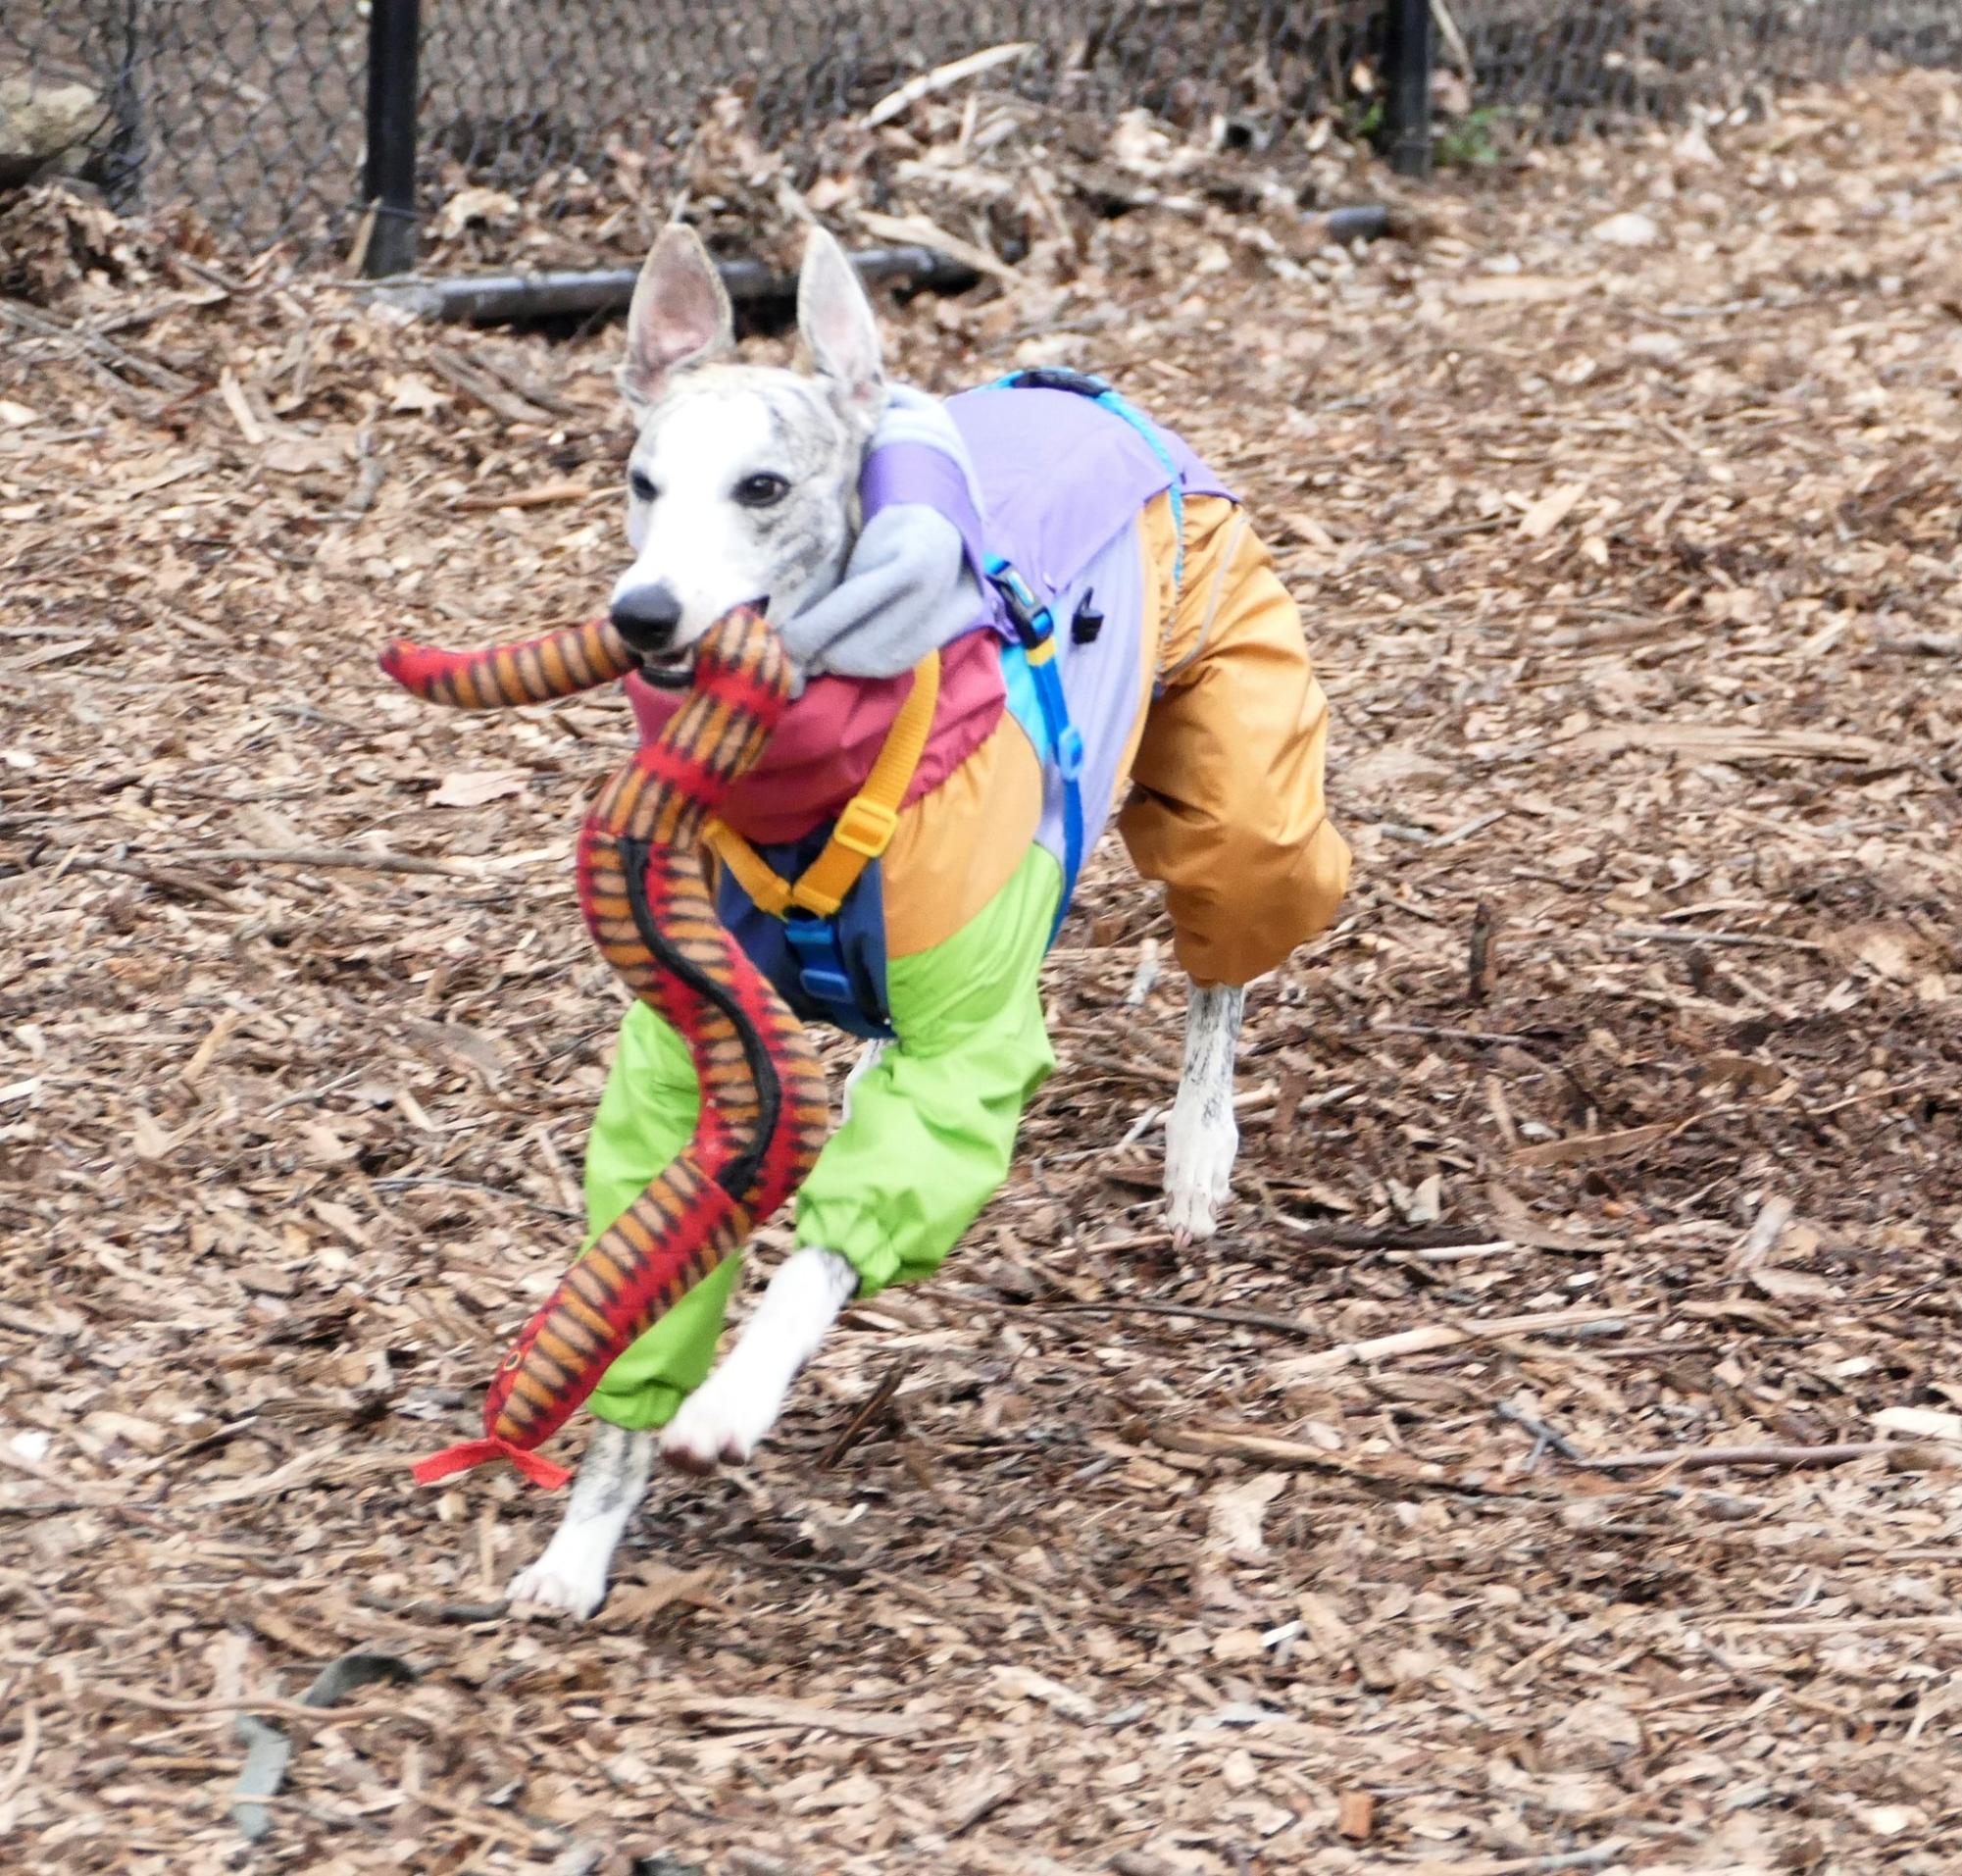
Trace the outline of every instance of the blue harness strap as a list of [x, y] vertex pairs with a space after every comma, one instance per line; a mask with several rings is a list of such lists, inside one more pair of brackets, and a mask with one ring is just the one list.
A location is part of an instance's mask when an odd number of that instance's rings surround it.
[[1001, 598], [1034, 686], [1052, 755], [1058, 767], [1063, 786], [1064, 883], [1050, 936], [1052, 942], [1071, 903], [1083, 856], [1085, 826], [1081, 784], [1085, 749], [1081, 732], [1072, 722], [1056, 655], [1054, 620], [1050, 608], [1038, 604], [1025, 581], [1002, 556], [989, 555], [984, 570]]

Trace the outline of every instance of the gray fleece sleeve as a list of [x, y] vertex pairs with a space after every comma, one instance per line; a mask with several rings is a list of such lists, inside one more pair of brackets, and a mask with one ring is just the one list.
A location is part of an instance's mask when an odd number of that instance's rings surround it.
[[979, 619], [983, 605], [957, 528], [932, 508], [908, 504], [882, 509], [860, 533], [839, 585], [802, 611], [781, 629], [785, 647], [809, 672], [860, 678], [890, 678], [912, 669], [928, 651], [943, 645]]

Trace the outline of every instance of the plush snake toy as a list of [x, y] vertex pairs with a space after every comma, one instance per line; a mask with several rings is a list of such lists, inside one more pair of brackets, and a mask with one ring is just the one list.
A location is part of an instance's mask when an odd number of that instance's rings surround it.
[[[690, 1141], [571, 1269], [508, 1352], [487, 1392], [483, 1439], [464, 1442], [416, 1464], [415, 1477], [427, 1484], [501, 1455], [533, 1482], [553, 1489], [571, 1475], [531, 1450], [565, 1423], [624, 1348], [729, 1255], [803, 1182], [822, 1144], [829, 1118], [824, 1074], [799, 1023], [718, 922], [698, 853], [704, 825], [736, 781], [754, 764], [787, 704], [792, 673], [779, 638], [754, 609], [739, 608], [712, 627], [696, 648], [690, 696], [663, 732], [615, 774], [584, 820], [577, 876], [582, 912], [599, 949], [632, 991], [670, 1021], [688, 1046], [701, 1088], [700, 1121]], [[419, 697], [471, 710], [527, 704], [574, 694], [625, 676], [639, 660], [607, 621], [601, 620], [512, 645], [457, 654], [396, 641], [380, 657], [383, 670]]]

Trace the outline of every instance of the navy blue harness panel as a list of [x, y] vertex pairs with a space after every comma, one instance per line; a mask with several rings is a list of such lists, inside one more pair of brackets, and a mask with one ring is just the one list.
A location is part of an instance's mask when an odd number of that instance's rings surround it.
[[[728, 868], [723, 870], [718, 887], [718, 915], [748, 957], [802, 1021], [827, 1022], [869, 1040], [893, 1038], [887, 997], [885, 934], [880, 864], [871, 860], [833, 917], [825, 920], [794, 910], [783, 920], [756, 906]], [[782, 879], [797, 879], [829, 841], [832, 824], [827, 823], [797, 841], [756, 847], [760, 858]]]

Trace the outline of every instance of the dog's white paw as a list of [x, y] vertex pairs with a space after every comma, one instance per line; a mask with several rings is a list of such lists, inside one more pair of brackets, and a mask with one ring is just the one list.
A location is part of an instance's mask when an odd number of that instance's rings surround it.
[[1219, 1213], [1231, 1197], [1231, 1179], [1237, 1151], [1238, 1133], [1230, 1102], [1185, 1098], [1182, 1093], [1168, 1122], [1164, 1187], [1167, 1204], [1167, 1221], [1179, 1245], [1211, 1239], [1217, 1231]]
[[568, 1613], [582, 1620], [590, 1616], [603, 1602], [608, 1589], [604, 1557], [592, 1560], [564, 1557], [555, 1560], [549, 1553], [513, 1579], [506, 1594], [513, 1606], [521, 1604], [541, 1610]]
[[662, 1436], [660, 1452], [667, 1464], [686, 1472], [706, 1475], [720, 1464], [738, 1465], [746, 1463], [774, 1423], [779, 1402], [772, 1400], [766, 1391], [743, 1386], [741, 1378], [725, 1370], [714, 1375], [683, 1403]]

